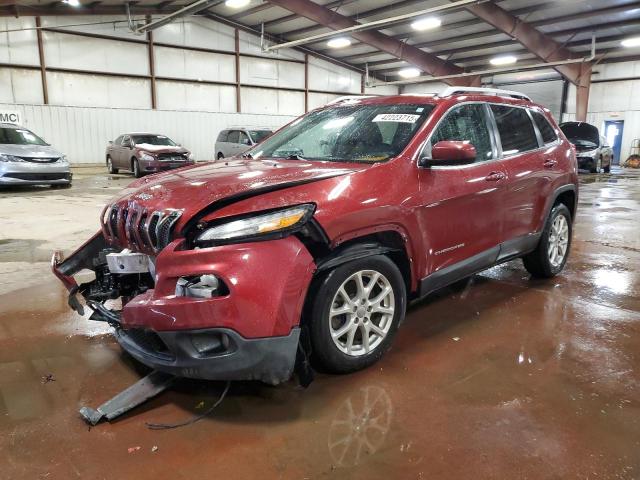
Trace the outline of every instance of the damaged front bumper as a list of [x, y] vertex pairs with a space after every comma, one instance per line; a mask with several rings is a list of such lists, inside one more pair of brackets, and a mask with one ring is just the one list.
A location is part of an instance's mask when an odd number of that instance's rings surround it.
[[[52, 258], [52, 270], [69, 291], [69, 305], [81, 315], [84, 311], [77, 294], [82, 295], [93, 312], [90, 319], [105, 321], [114, 327], [116, 339], [124, 350], [140, 362], [156, 370], [183, 377], [213, 380], [259, 380], [273, 385], [289, 379], [294, 369], [300, 334], [299, 323], [305, 296], [315, 267], [312, 257], [296, 237], [275, 240], [194, 250], [183, 249], [180, 241], [174, 241], [155, 256], [153, 274], [147, 275], [147, 283], [138, 290], [131, 284], [132, 274], [125, 288], [117, 289], [118, 281], [108, 277], [119, 277], [114, 271], [102, 278], [101, 268], [106, 268], [104, 261], [105, 251], [111, 251], [100, 231], [65, 261], [58, 252]], [[180, 295], [180, 281], [204, 275], [215, 275], [224, 287], [220, 294], [207, 298]], [[72, 276], [84, 268], [94, 271], [98, 280], [79, 285]], [[108, 310], [103, 301], [116, 298], [122, 291], [122, 311]]]

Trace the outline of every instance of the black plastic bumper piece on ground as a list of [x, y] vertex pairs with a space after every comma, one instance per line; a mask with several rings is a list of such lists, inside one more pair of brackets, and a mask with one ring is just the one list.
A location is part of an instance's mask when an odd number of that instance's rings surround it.
[[[299, 328], [293, 328], [289, 335], [254, 339], [246, 339], [233, 330], [222, 328], [203, 329], [199, 330], [147, 332], [158, 336], [162, 343], [159, 350], [157, 341], [148, 341], [137, 332], [120, 328], [116, 329], [115, 336], [122, 348], [140, 362], [156, 370], [180, 377], [211, 380], [257, 380], [274, 385], [287, 381], [292, 375], [296, 359], [300, 332]], [[229, 344], [224, 351], [208, 355], [201, 355], [194, 346], [192, 339], [198, 335], [226, 335]]]
[[85, 421], [91, 425], [95, 425], [105, 418], [110, 421], [162, 392], [171, 385], [175, 378], [175, 376], [159, 371], [154, 371], [95, 409], [88, 407], [82, 407], [79, 412]]

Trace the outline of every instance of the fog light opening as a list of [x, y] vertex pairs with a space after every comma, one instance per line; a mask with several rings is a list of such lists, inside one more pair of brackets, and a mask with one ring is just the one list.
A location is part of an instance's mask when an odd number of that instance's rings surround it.
[[229, 337], [223, 333], [203, 333], [199, 334], [194, 334], [191, 339], [191, 343], [200, 356], [204, 356], [223, 353], [229, 349]]
[[177, 280], [175, 295], [177, 296], [201, 298], [209, 298], [226, 295], [228, 292], [225, 284], [216, 276], [212, 274], [204, 274], [199, 276], [185, 277], [181, 277]]

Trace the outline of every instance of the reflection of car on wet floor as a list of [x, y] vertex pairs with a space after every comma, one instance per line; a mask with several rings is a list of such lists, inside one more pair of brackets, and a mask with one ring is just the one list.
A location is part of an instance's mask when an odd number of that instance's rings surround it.
[[613, 149], [607, 142], [606, 138], [600, 135], [597, 127], [584, 122], [566, 122], [559, 125], [561, 129], [569, 141], [575, 146], [577, 154], [578, 165], [579, 169], [588, 170], [592, 173], [599, 173], [602, 171], [609, 174], [613, 159]]
[[[54, 272], [70, 291], [70, 305], [80, 311], [79, 292], [93, 311], [92, 318], [110, 323], [121, 346], [139, 361], [163, 373], [216, 380], [261, 380], [273, 384], [288, 380], [296, 367], [307, 366], [307, 357], [327, 371], [346, 374], [374, 364], [390, 346], [409, 302], [499, 263], [522, 257], [527, 270], [536, 277], [553, 277], [563, 270], [568, 257], [578, 192], [573, 150], [548, 111], [518, 92], [453, 87], [437, 95], [344, 98], [301, 117], [251, 149], [226, 162], [205, 164], [133, 182], [102, 211], [100, 231], [65, 261], [54, 258]], [[78, 286], [72, 276], [85, 267], [95, 272], [95, 280]], [[122, 308], [108, 309], [107, 300], [122, 298]]]
[[65, 156], [28, 129], [14, 124], [0, 123], [0, 186], [33, 185], [50, 185], [54, 187], [70, 187], [72, 182], [72, 175], [69, 164]]

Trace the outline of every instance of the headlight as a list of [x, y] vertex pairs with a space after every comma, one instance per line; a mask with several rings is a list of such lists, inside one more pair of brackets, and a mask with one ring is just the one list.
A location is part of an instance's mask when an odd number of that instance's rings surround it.
[[266, 213], [258, 214], [235, 220], [226, 221], [217, 225], [211, 225], [196, 237], [195, 242], [197, 246], [208, 246], [230, 241], [247, 240], [266, 237], [266, 238], [281, 237], [300, 230], [313, 214], [316, 207], [312, 204], [304, 204]]
[[195, 157], [193, 153], [189, 153], [187, 158], [188, 158], [189, 161], [194, 162], [195, 162]]
[[155, 157], [149, 153], [145, 152], [140, 152], [140, 159], [143, 160], [147, 161], [151, 161], [155, 160]]
[[577, 155], [579, 157], [589, 157], [593, 158], [597, 155], [598, 151], [599, 150], [595, 149], [594, 150], [578, 152]]
[[15, 156], [6, 154], [0, 154], [0, 162], [23, 162], [24, 160], [20, 157]]
[[59, 162], [63, 164], [67, 164], [68, 163], [68, 159], [67, 159], [66, 155], [62, 155], [59, 160]]

